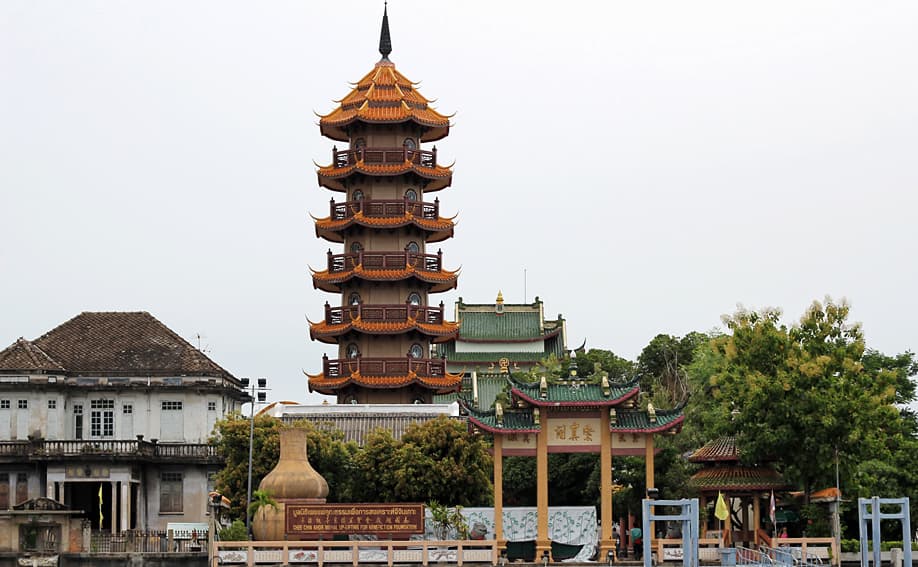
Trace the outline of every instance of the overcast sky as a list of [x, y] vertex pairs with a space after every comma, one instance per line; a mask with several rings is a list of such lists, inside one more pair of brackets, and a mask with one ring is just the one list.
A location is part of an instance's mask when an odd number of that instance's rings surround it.
[[[442, 162], [455, 161], [453, 187], [438, 193], [444, 215], [459, 214], [455, 238], [442, 244], [446, 268], [462, 268], [458, 291], [440, 295], [443, 301], [492, 302], [500, 289], [509, 303], [542, 297], [547, 315], [567, 318], [570, 347], [583, 342], [633, 359], [655, 334], [711, 330], [740, 303], [750, 308], [779, 306], [793, 323], [813, 299], [847, 297], [871, 347], [890, 354], [916, 348], [918, 200], [918, 2], [430, 2], [395, 0], [389, 3], [394, 62], [444, 114], [456, 113], [449, 138], [436, 142]], [[376, 62], [382, 2], [278, 2], [198, 1], [116, 2], [6, 0], [0, 4], [0, 345], [38, 336], [82, 311], [146, 310], [188, 339], [236, 376], [267, 377], [273, 389], [268, 398], [315, 402], [302, 371], [318, 372], [329, 346], [309, 342], [306, 317], [320, 321], [328, 295], [313, 289], [307, 266], [322, 267], [329, 244], [316, 238], [309, 214], [326, 217], [332, 192], [317, 187], [314, 163], [329, 164], [333, 142], [320, 136], [315, 112], [326, 114]]]

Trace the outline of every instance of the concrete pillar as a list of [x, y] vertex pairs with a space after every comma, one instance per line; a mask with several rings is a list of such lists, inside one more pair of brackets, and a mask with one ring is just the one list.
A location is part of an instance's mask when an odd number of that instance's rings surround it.
[[110, 511], [111, 531], [113, 535], [118, 534], [118, 518], [117, 514], [118, 510], [117, 504], [118, 498], [117, 481], [111, 481], [111, 509]]
[[120, 526], [121, 532], [130, 529], [130, 483], [123, 481], [119, 484], [121, 484]]

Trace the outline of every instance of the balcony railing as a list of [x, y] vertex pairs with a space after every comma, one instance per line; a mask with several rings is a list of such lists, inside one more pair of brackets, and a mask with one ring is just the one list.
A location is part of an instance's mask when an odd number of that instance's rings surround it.
[[401, 323], [413, 319], [426, 324], [443, 324], [443, 306], [442, 301], [439, 307], [406, 304], [384, 305], [360, 304], [337, 307], [332, 307], [326, 302], [325, 307], [325, 324], [334, 325], [347, 324], [358, 318], [366, 322], [388, 322]]
[[361, 265], [364, 270], [398, 270], [405, 269], [410, 266], [419, 271], [440, 272], [442, 264], [442, 250], [435, 254], [427, 254], [403, 251], [399, 252], [380, 252], [362, 251], [354, 253], [334, 254], [329, 251], [327, 255], [328, 269], [329, 273], [347, 272], [353, 270], [357, 265]]
[[441, 377], [445, 375], [446, 365], [445, 359], [430, 359], [405, 357], [375, 358], [357, 356], [353, 358], [337, 359], [329, 359], [326, 354], [323, 358], [323, 372], [326, 378], [337, 378], [349, 376], [356, 371], [365, 376], [405, 376], [411, 371], [420, 376], [427, 377]]
[[49, 440], [19, 441], [0, 441], [0, 458], [7, 457], [24, 458], [32, 460], [46, 460], [85, 457], [124, 458], [150, 460], [160, 459], [174, 461], [217, 461], [221, 459], [216, 446], [204, 444], [177, 443], [173, 444], [139, 440], [116, 440], [93, 439], [89, 440]]
[[383, 147], [375, 148], [360, 148], [344, 150], [339, 150], [333, 146], [333, 164], [337, 169], [354, 165], [360, 160], [367, 164], [401, 164], [407, 161], [419, 166], [431, 168], [437, 165], [437, 150], [435, 146], [430, 150], [410, 149], [406, 147], [399, 147], [387, 148]]
[[437, 199], [432, 203], [409, 200], [406, 198], [398, 200], [361, 200], [336, 203], [333, 199], [330, 204], [330, 218], [337, 221], [349, 219], [358, 212], [362, 212], [365, 217], [382, 218], [401, 217], [408, 213], [416, 217], [432, 220], [439, 219], [439, 200]]

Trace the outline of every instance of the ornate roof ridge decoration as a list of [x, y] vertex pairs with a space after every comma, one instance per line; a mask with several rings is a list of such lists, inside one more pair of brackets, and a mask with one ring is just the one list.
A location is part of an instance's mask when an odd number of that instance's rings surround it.
[[361, 161], [338, 168], [334, 164], [326, 166], [319, 166], [317, 172], [319, 185], [328, 189], [341, 192], [346, 192], [346, 187], [340, 181], [354, 174], [361, 174], [375, 176], [398, 176], [413, 173], [429, 181], [424, 188], [425, 192], [433, 192], [450, 186], [452, 179], [452, 163], [448, 166], [434, 165], [430, 167], [407, 160], [401, 163], [368, 163]]
[[384, 269], [376, 270], [364, 269], [359, 265], [352, 269], [344, 271], [331, 273], [327, 270], [318, 271], [310, 269], [312, 273], [314, 287], [324, 291], [335, 292], [339, 291], [337, 286], [346, 282], [355, 277], [369, 281], [396, 281], [408, 279], [414, 277], [423, 282], [432, 284], [430, 292], [435, 293], [447, 291], [456, 287], [458, 278], [459, 270], [451, 271], [445, 270], [433, 271], [417, 270], [411, 267], [400, 269]]
[[601, 384], [586, 383], [585, 380], [576, 380], [562, 384], [547, 384], [543, 388], [540, 382], [523, 382], [509, 375], [508, 377], [513, 394], [534, 406], [573, 407], [618, 406], [630, 399], [635, 398], [640, 392], [639, 379], [636, 377], [627, 382], [611, 382], [607, 395]]
[[727, 435], [713, 439], [700, 448], [693, 452], [689, 458], [689, 461], [694, 463], [713, 462], [740, 462], [740, 450], [737, 444], [735, 435]]
[[394, 389], [401, 388], [415, 384], [420, 384], [438, 393], [446, 393], [458, 391], [461, 386], [462, 375], [446, 373], [442, 376], [424, 376], [411, 372], [405, 375], [387, 376], [365, 376], [356, 371], [349, 375], [337, 377], [327, 377], [322, 373], [313, 375], [306, 373], [308, 380], [309, 391], [330, 395], [334, 395], [336, 391], [351, 384], [376, 389]]
[[455, 337], [460, 327], [456, 322], [444, 321], [440, 324], [432, 323], [425, 323], [410, 319], [398, 322], [386, 321], [365, 321], [359, 318], [339, 324], [328, 324], [324, 321], [316, 323], [310, 323], [310, 339], [331, 344], [336, 344], [334, 338], [351, 331], [355, 331], [370, 334], [399, 334], [411, 331], [417, 331], [436, 338], [433, 342], [441, 342]]
[[537, 433], [542, 430], [539, 422], [534, 416], [534, 411], [538, 411], [537, 408], [516, 409], [512, 408], [506, 408], [499, 412], [494, 408], [487, 410], [480, 410], [475, 408], [464, 399], [458, 398], [460, 405], [466, 410], [469, 422], [475, 426], [490, 433]]
[[434, 219], [429, 219], [408, 214], [388, 217], [367, 217], [362, 212], [358, 212], [353, 215], [343, 219], [334, 220], [330, 217], [319, 218], [313, 217], [315, 224], [316, 236], [334, 242], [342, 242], [344, 238], [336, 233], [342, 231], [354, 225], [370, 228], [399, 228], [411, 225], [419, 229], [431, 233], [426, 242], [439, 242], [452, 237], [455, 224], [455, 216], [451, 218], [441, 217]]

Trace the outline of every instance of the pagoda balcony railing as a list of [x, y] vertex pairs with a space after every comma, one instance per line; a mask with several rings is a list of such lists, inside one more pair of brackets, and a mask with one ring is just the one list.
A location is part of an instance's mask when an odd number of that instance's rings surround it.
[[357, 265], [361, 265], [364, 270], [400, 270], [412, 267], [417, 271], [436, 272], [441, 271], [442, 261], [442, 250], [435, 254], [427, 254], [404, 251], [399, 252], [369, 251], [360, 251], [355, 253], [333, 254], [329, 251], [327, 255], [327, 268], [329, 273], [351, 272]]
[[323, 358], [323, 373], [326, 378], [339, 378], [349, 376], [357, 371], [364, 376], [376, 376], [380, 377], [393, 376], [404, 376], [411, 372], [423, 377], [440, 377], [445, 376], [446, 368], [446, 360], [442, 358], [437, 359], [411, 358], [411, 356], [384, 358], [357, 356], [353, 358], [335, 359], [329, 359], [326, 354]]
[[444, 317], [444, 307], [442, 303], [437, 307], [407, 304], [359, 304], [336, 307], [332, 307], [326, 302], [325, 307], [325, 324], [334, 325], [346, 324], [358, 319], [367, 322], [392, 322], [399, 323], [411, 320], [416, 320], [421, 323], [438, 325], [443, 323]]
[[435, 199], [433, 203], [414, 201], [405, 198], [396, 200], [370, 200], [366, 199], [336, 203], [333, 199], [330, 203], [330, 219], [337, 221], [352, 218], [358, 212], [362, 212], [365, 217], [380, 218], [402, 217], [409, 213], [415, 217], [433, 220], [439, 219], [439, 200]]
[[345, 150], [339, 150], [333, 146], [333, 163], [335, 168], [342, 168], [354, 165], [359, 161], [369, 164], [401, 164], [407, 161], [423, 167], [432, 168], [437, 165], [437, 150], [435, 145], [432, 150], [409, 149], [408, 147], [389, 147], [357, 148]]
[[154, 441], [136, 440], [93, 439], [85, 440], [39, 440], [26, 441], [0, 441], [0, 459], [13, 457], [35, 460], [51, 460], [63, 458], [123, 458], [149, 460], [190, 461], [216, 461], [222, 460], [215, 445], [196, 443], [158, 443]]

